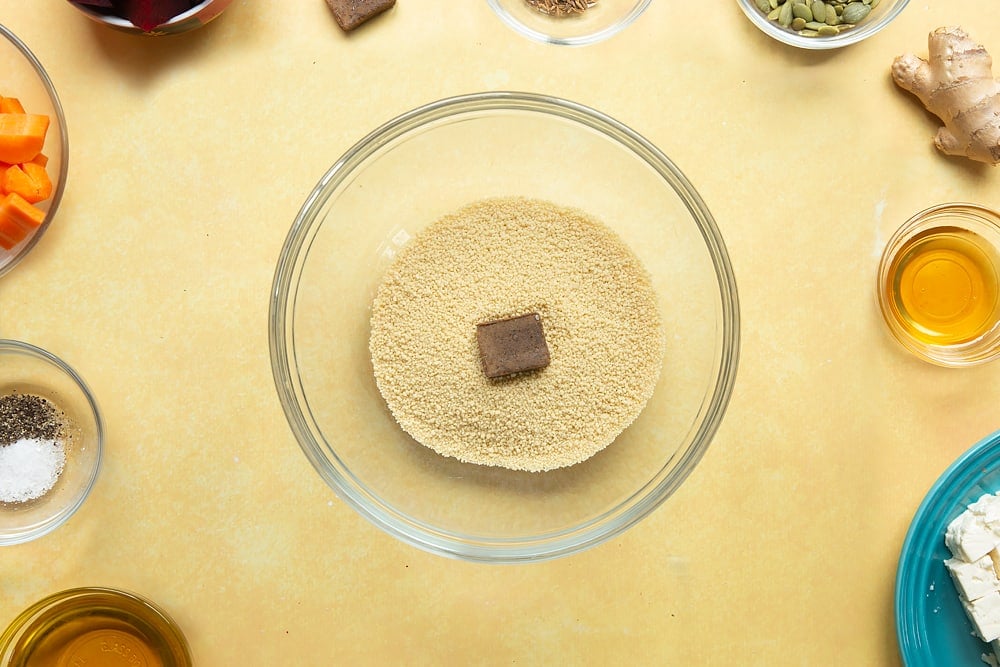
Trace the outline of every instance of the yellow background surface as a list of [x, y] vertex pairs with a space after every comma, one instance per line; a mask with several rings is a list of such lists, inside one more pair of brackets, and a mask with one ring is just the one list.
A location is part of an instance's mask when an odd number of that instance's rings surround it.
[[[912, 514], [934, 480], [961, 452], [1000, 426], [1000, 364], [959, 371], [936, 368], [909, 357], [887, 337], [875, 307], [873, 276], [884, 240], [913, 213], [939, 202], [965, 200], [1000, 208], [1000, 170], [942, 157], [930, 143], [938, 123], [888, 78], [892, 58], [909, 50], [925, 56], [928, 31], [958, 23], [1000, 55], [1000, 18], [993, 0], [913, 1], [889, 28], [862, 44], [826, 54], [795, 50], [760, 34], [734, 3], [656, 0], [632, 27], [605, 43], [578, 49], [535, 44], [505, 27], [482, 0], [409, 0], [350, 35], [340, 32], [323, 0], [238, 0], [214, 23], [184, 36], [147, 40], [95, 25], [62, 0], [0, 0], [0, 20], [27, 43], [46, 67], [65, 106], [71, 147], [68, 187], [53, 226], [26, 260], [0, 281], [0, 336], [28, 341], [63, 358], [84, 376], [102, 406], [107, 429], [104, 469], [89, 500], [67, 524], [42, 540], [0, 550], [0, 627], [37, 599], [64, 588], [96, 584], [133, 590], [161, 604], [184, 628], [197, 665], [528, 664], [897, 665], [892, 604], [897, 557]], [[282, 242], [304, 198], [335, 159], [377, 125], [415, 106], [454, 94], [501, 89], [547, 93], [593, 106], [632, 127], [666, 152], [693, 182], [717, 220], [737, 274], [742, 318], [740, 371], [727, 417], [702, 462], [669, 502], [629, 532], [580, 555], [535, 565], [498, 567], [456, 562], [408, 547], [371, 526], [335, 497], [310, 466], [287, 426], [273, 386], [267, 340], [268, 293]]]

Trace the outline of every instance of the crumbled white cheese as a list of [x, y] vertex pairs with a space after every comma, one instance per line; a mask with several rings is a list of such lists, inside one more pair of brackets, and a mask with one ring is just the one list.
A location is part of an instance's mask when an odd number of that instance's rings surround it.
[[978, 636], [984, 641], [989, 642], [1000, 638], [1000, 592], [995, 591], [974, 601], [962, 600], [963, 607], [973, 624]]
[[973, 563], [953, 558], [948, 560], [944, 563], [956, 586], [961, 595], [968, 601], [974, 601], [994, 591], [1000, 591], [1000, 580], [997, 576], [992, 555], [988, 554]]
[[[1000, 536], [987, 522], [987, 517], [992, 518], [990, 514], [966, 510], [952, 521], [948, 526], [945, 535], [945, 542], [955, 558], [971, 563], [979, 560], [1000, 544]], [[985, 496], [976, 503], [981, 511], [989, 508], [990, 503], [984, 503]], [[995, 496], [990, 496], [999, 501]]]
[[968, 506], [969, 511], [983, 518], [985, 523], [989, 526], [994, 528], [1000, 525], [1000, 496], [993, 494], [984, 494], [975, 502]]
[[984, 654], [984, 661], [994, 657], [1000, 660], [1000, 494], [986, 494], [981, 496], [947, 526], [944, 541], [954, 557], [943, 562], [952, 579], [966, 613], [974, 627], [974, 634], [989, 644], [993, 655]]

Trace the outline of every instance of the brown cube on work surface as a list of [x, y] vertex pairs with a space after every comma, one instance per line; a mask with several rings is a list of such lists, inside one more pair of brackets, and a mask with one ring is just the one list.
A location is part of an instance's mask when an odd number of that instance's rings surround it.
[[327, 3], [332, 11], [335, 19], [341, 29], [345, 31], [351, 31], [368, 20], [394, 6], [396, 0], [327, 0]]
[[484, 373], [487, 378], [496, 378], [516, 373], [543, 368], [550, 364], [550, 354], [545, 340], [540, 316], [536, 313], [530, 313], [522, 316], [477, 324], [477, 339]]

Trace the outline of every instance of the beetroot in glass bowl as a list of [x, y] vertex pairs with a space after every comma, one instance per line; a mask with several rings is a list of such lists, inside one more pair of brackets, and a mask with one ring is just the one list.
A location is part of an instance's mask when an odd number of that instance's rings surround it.
[[182, 33], [201, 27], [219, 15], [231, 4], [232, 0], [144, 0], [69, 0], [70, 3], [91, 19], [121, 31], [133, 34], [156, 36]]

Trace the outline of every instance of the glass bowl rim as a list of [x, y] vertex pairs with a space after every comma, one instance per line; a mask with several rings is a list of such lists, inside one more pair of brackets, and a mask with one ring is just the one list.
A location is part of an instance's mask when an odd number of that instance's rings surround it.
[[[710, 211], [688, 180], [663, 152], [627, 126], [592, 108], [560, 98], [533, 93], [493, 91], [444, 98], [413, 109], [381, 125], [352, 146], [326, 172], [303, 203], [283, 244], [274, 274], [269, 309], [269, 345], [274, 382], [284, 413], [296, 440], [313, 467], [337, 496], [372, 524], [400, 540], [432, 553], [477, 562], [506, 563], [548, 560], [581, 551], [617, 536], [650, 514], [680, 486], [701, 459], [721, 423], [733, 391], [738, 366], [740, 318], [736, 283], [726, 247]], [[594, 130], [655, 170], [681, 200], [700, 231], [715, 271], [721, 318], [721, 340], [716, 352], [717, 369], [710, 398], [706, 393], [704, 414], [686, 450], [678, 450], [659, 471], [618, 505], [585, 522], [565, 530], [516, 538], [495, 538], [461, 535], [430, 525], [397, 511], [389, 511], [332, 451], [333, 460], [324, 455], [322, 445], [311, 436], [310, 419], [297, 400], [296, 379], [291, 372], [289, 335], [294, 319], [287, 313], [295, 298], [294, 279], [303, 262], [302, 251], [317, 214], [331, 194], [348, 181], [356, 169], [387, 145], [435, 122], [484, 112], [523, 112], [546, 115]]]
[[635, 4], [631, 9], [612, 24], [602, 29], [589, 33], [565, 37], [557, 37], [529, 27], [509, 13], [501, 4], [500, 0], [487, 0], [488, 5], [501, 20], [507, 26], [523, 36], [538, 42], [556, 45], [571, 46], [583, 46], [600, 42], [610, 38], [623, 30], [637, 20], [651, 4], [652, 0], [636, 0]]
[[46, 70], [38, 59], [22, 40], [4, 25], [0, 22], [0, 34], [10, 42], [31, 64], [48, 96], [54, 110], [60, 134], [60, 167], [55, 187], [48, 202], [48, 210], [42, 224], [32, 236], [4, 266], [0, 267], [0, 277], [9, 272], [28, 255], [47, 230], [59, 207], [65, 189], [69, 160], [69, 146], [65, 114], [54, 86]]
[[[882, 287], [897, 251], [914, 233], [937, 226], [933, 222], [940, 216], [953, 216], [975, 223], [964, 227], [983, 237], [994, 246], [995, 250], [1000, 254], [1000, 212], [981, 204], [966, 202], [945, 202], [930, 206], [912, 215], [891, 235], [881, 253], [876, 274], [875, 295], [881, 318], [891, 336], [900, 346], [920, 360], [947, 368], [962, 368], [985, 364], [1000, 356], [1000, 336], [996, 336], [992, 344], [981, 350], [981, 338], [959, 344], [944, 346], [922, 343], [915, 340], [900, 327], [892, 313], [892, 306]], [[981, 229], [989, 229], [997, 242], [995, 243], [981, 233]], [[975, 356], [969, 357], [962, 354], [972, 352]]]
[[[141, 29], [130, 21], [121, 17], [102, 14], [88, 9], [84, 6], [75, 3], [71, 3], [75, 7], [88, 16], [99, 22], [121, 29], [128, 32], [133, 32], [142, 33]], [[161, 30], [168, 29], [185, 21], [195, 15], [216, 0], [203, 0], [196, 5], [175, 16], [160, 26]]]
[[178, 624], [163, 608], [144, 596], [125, 590], [99, 586], [81, 586], [67, 589], [50, 594], [36, 601], [20, 612], [0, 635], [0, 658], [9, 647], [11, 642], [17, 638], [23, 629], [35, 621], [39, 614], [56, 608], [82, 596], [91, 595], [102, 595], [124, 601], [135, 605], [164, 622], [164, 626], [173, 634], [173, 638], [183, 650], [186, 662], [179, 667], [187, 667], [191, 665], [190, 647], [186, 637]]
[[96, 452], [93, 466], [86, 481], [74, 502], [63, 507], [33, 528], [15, 533], [0, 533], [0, 547], [25, 543], [47, 535], [68, 521], [88, 498], [96, 483], [103, 462], [104, 428], [103, 417], [93, 394], [81, 376], [65, 362], [50, 352], [26, 342], [0, 338], [0, 354], [12, 352], [32, 357], [53, 366], [67, 376], [80, 390], [88, 405], [94, 418], [96, 435], [94, 445]]
[[906, 7], [910, 0], [881, 0], [885, 2], [893, 1], [893, 5], [886, 14], [869, 23], [863, 23], [856, 28], [837, 35], [826, 37], [822, 36], [806, 37], [787, 30], [773, 23], [753, 5], [753, 0], [737, 0], [740, 7], [749, 20], [760, 30], [777, 41], [792, 46], [808, 50], [828, 50], [840, 48], [858, 43], [876, 34], [888, 26]]

